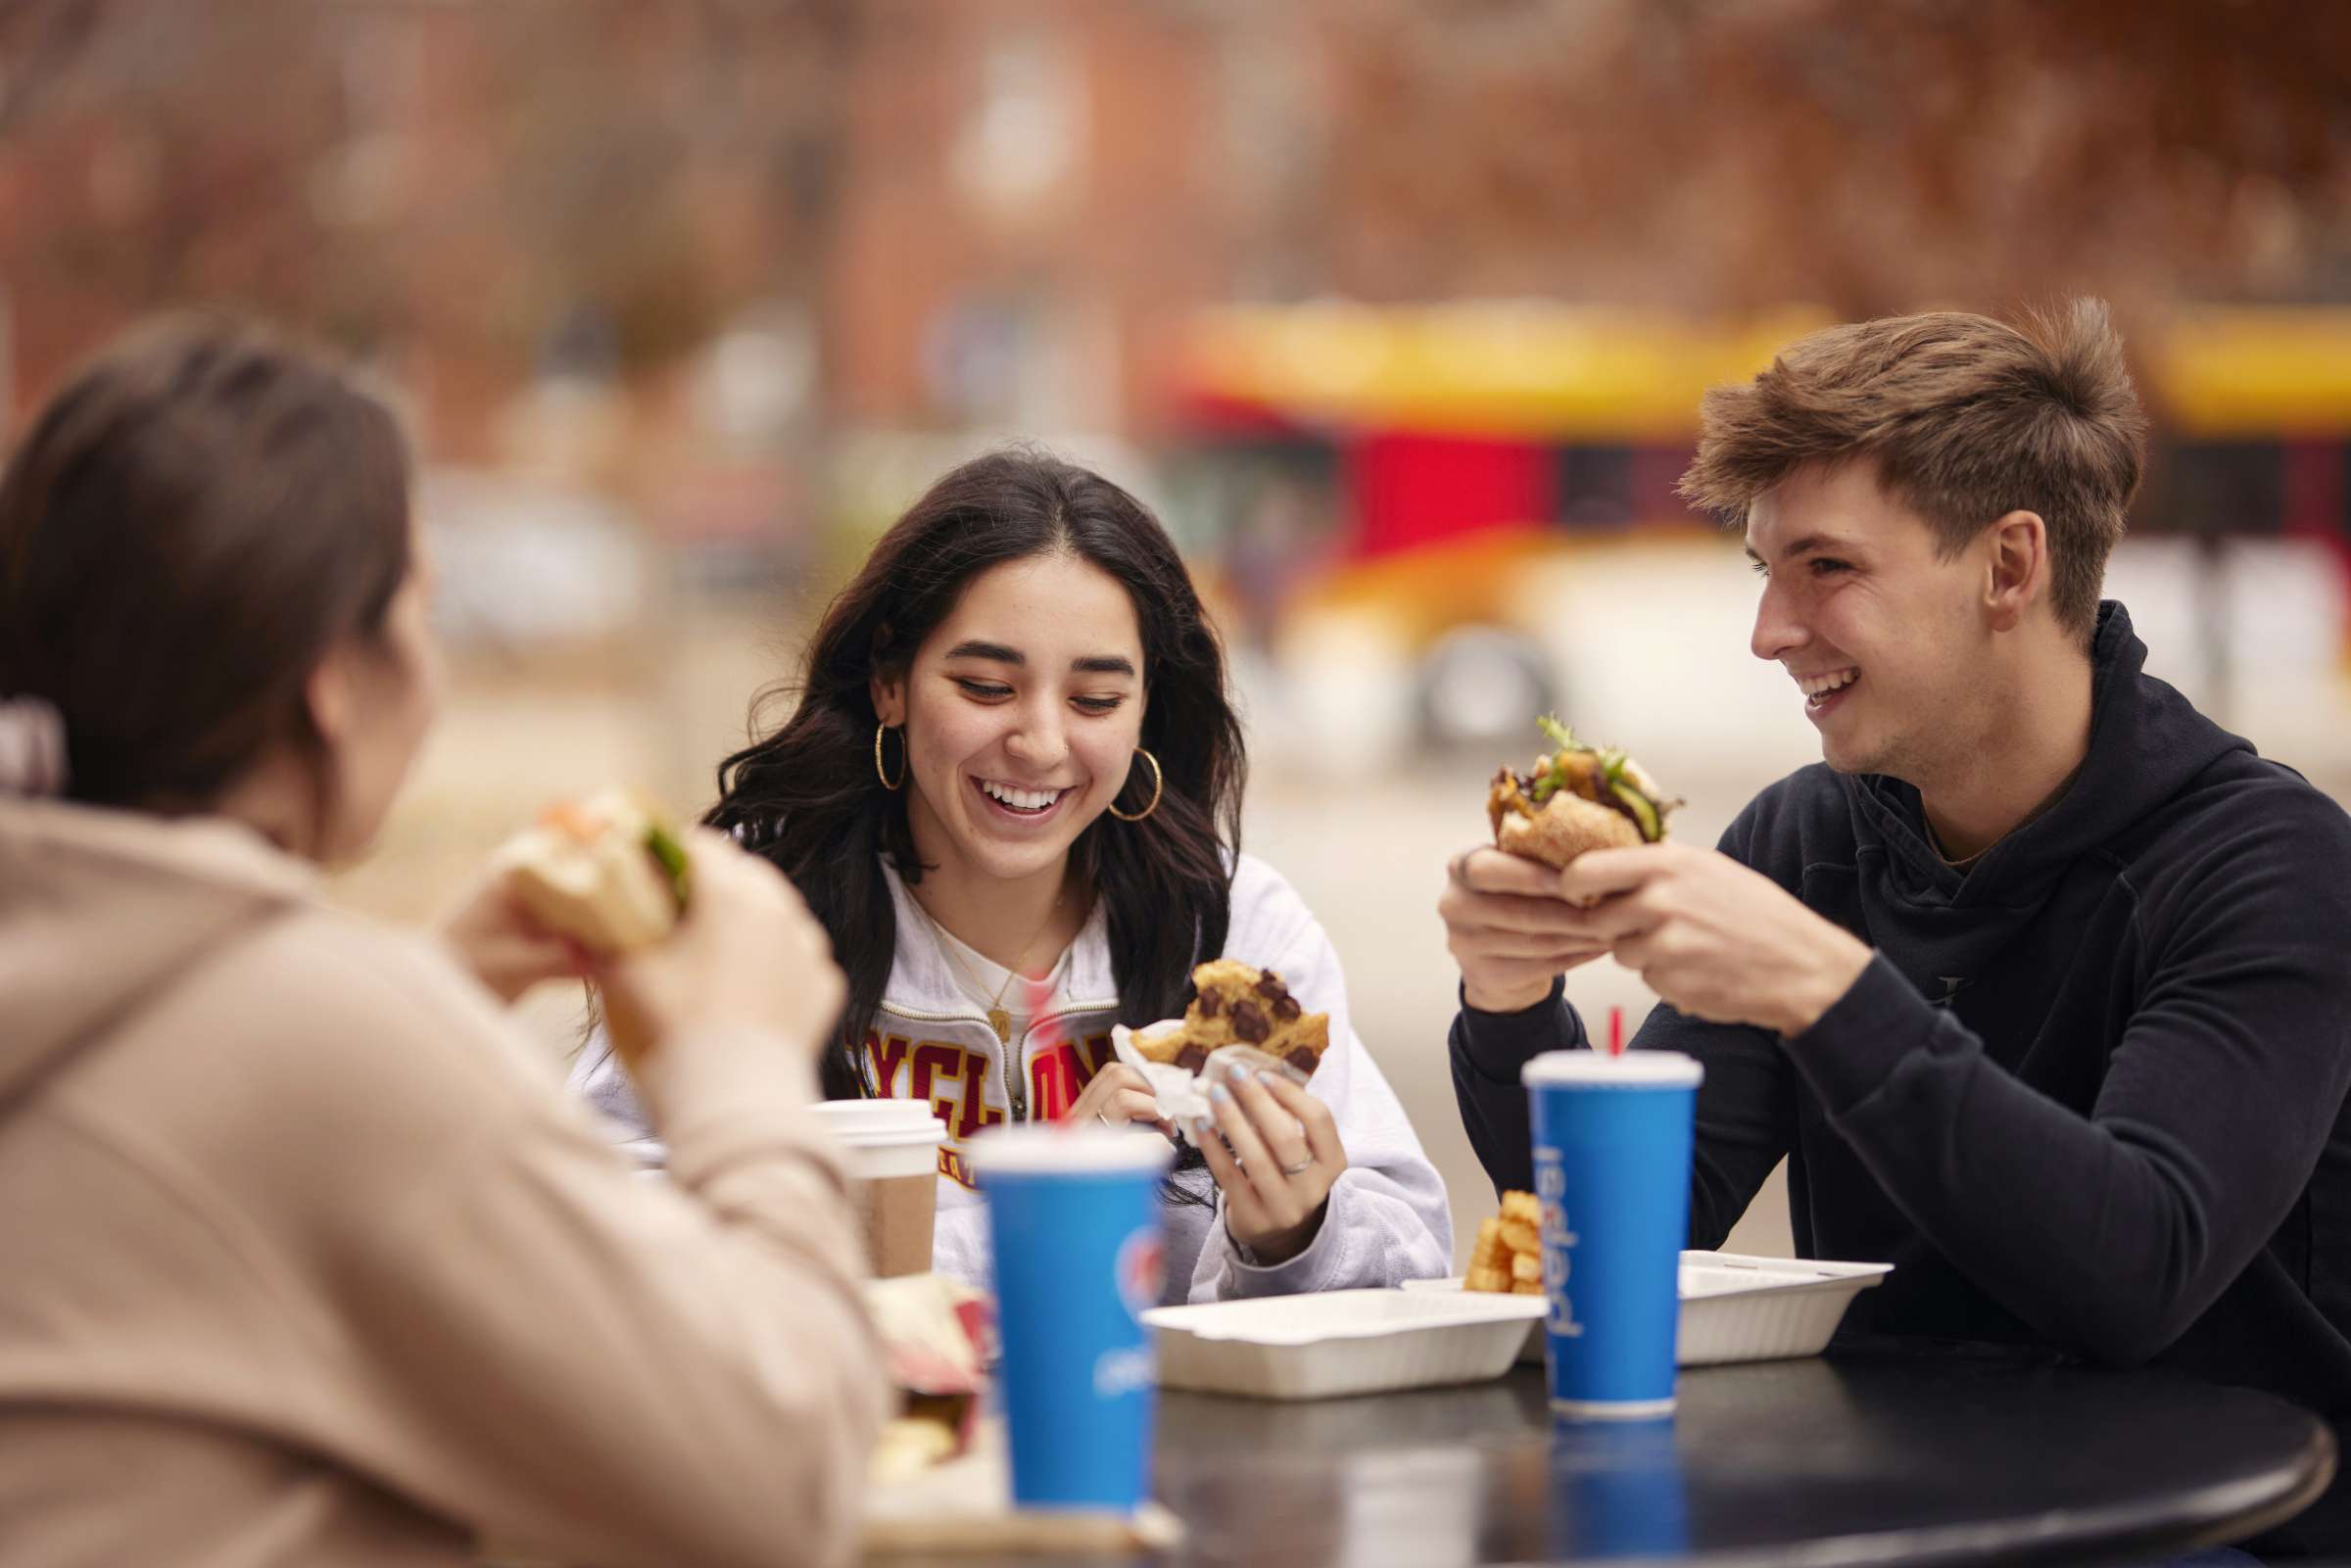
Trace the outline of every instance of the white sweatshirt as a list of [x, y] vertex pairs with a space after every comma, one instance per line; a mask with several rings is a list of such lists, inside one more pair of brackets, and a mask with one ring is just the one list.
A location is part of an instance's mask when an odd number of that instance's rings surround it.
[[[1278, 973], [1305, 1010], [1330, 1015], [1330, 1044], [1308, 1089], [1331, 1109], [1348, 1160], [1315, 1240], [1294, 1259], [1271, 1266], [1255, 1263], [1224, 1229], [1223, 1197], [1205, 1169], [1178, 1178], [1212, 1203], [1167, 1203], [1169, 1302], [1197, 1302], [1396, 1284], [1449, 1272], [1452, 1239], [1446, 1194], [1392, 1089], [1351, 1026], [1342, 968], [1330, 940], [1293, 888], [1267, 864], [1244, 854], [1236, 864], [1224, 956]], [[1103, 912], [1098, 906], [1070, 952], [1057, 998], [1056, 1045], [1044, 1045], [1032, 1022], [1007, 1049], [960, 983], [924, 915], [885, 861], [896, 916], [894, 964], [860, 1064], [873, 1094], [928, 1099], [950, 1135], [941, 1153], [936, 1268], [985, 1288], [988, 1270], [984, 1211], [964, 1157], [969, 1140], [990, 1126], [1060, 1117], [1112, 1055], [1110, 1032], [1119, 1006]], [[649, 1164], [662, 1159], [607, 1043], [593, 1040], [574, 1069], [574, 1085], [630, 1130], [632, 1147]]]

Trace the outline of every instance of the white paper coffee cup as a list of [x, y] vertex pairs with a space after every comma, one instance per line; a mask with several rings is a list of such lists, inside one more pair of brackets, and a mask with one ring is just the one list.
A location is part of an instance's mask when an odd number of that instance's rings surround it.
[[935, 1230], [938, 1152], [946, 1130], [926, 1101], [893, 1099], [820, 1102], [812, 1108], [829, 1127], [846, 1156], [855, 1205], [874, 1273], [882, 1277], [921, 1273], [931, 1269]]

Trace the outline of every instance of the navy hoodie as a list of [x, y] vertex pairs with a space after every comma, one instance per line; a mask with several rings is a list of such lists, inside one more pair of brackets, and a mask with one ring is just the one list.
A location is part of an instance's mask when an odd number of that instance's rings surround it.
[[[2145, 651], [2121, 604], [2104, 604], [2093, 643], [2093, 716], [2087, 759], [2059, 800], [1962, 873], [1942, 861], [1926, 833], [1917, 790], [1893, 779], [1807, 767], [1766, 789], [1729, 826], [1718, 846], [1872, 945], [1876, 955], [1852, 988], [1801, 1036], [1704, 1022], [1657, 1006], [1632, 1042], [1701, 1060], [1690, 1245], [1717, 1248], [1776, 1163], [1788, 1157], [1794, 1240], [1802, 1257], [1895, 1263], [1887, 1284], [1856, 1299], [1845, 1331], [2036, 1344], [2119, 1366], [2154, 1362], [2220, 1382], [2269, 1390], [2351, 1427], [2351, 818], [2298, 776], [2216, 726], [2143, 667]], [[1466, 1130], [1497, 1189], [1532, 1187], [1521, 1065], [1539, 1051], [1584, 1045], [1582, 1020], [1556, 996], [1518, 1015], [1463, 1010], [1451, 1033], [1452, 1070]], [[2351, 1487], [2339, 1486], [2318, 1507], [2256, 1544], [2272, 1551], [2351, 1549]]]

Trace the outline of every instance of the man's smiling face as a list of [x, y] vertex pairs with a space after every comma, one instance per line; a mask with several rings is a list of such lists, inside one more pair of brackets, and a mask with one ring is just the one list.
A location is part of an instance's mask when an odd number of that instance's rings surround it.
[[1748, 550], [1765, 581], [1750, 646], [1756, 656], [1785, 666], [1822, 738], [1824, 760], [1837, 771], [1888, 774], [1927, 789], [1949, 770], [1963, 768], [1994, 739], [1999, 704], [1983, 599], [1987, 569], [1983, 538], [1946, 560], [1927, 523], [1880, 485], [1874, 463], [1858, 459], [1829, 467], [1807, 464], [1752, 502], [1746, 527]]

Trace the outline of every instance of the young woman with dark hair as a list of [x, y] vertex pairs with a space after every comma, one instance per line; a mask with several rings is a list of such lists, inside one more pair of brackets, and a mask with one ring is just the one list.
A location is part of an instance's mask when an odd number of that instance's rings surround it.
[[233, 322], [196, 321], [137, 337], [79, 371], [37, 419], [0, 477], [0, 1568], [130, 1562], [473, 1562], [484, 1540], [545, 1557], [608, 1563], [830, 1563], [846, 1557], [884, 1390], [856, 1287], [859, 1250], [840, 1172], [805, 1106], [843, 987], [815, 923], [775, 871], [707, 831], [694, 844], [694, 904], [669, 942], [590, 973], [651, 1030], [633, 1072], [675, 1143], [672, 1183], [641, 1183], [494, 1003], [575, 961], [488, 883], [435, 941], [333, 910], [318, 872], [371, 840], [431, 723], [438, 680], [401, 437], [388, 411], [325, 360]]
[[[974, 1281], [984, 1273], [984, 1240], [962, 1150], [969, 1138], [1011, 1119], [1158, 1122], [1141, 1075], [1112, 1060], [1109, 1029], [1180, 1015], [1195, 964], [1222, 956], [1278, 972], [1305, 1009], [1331, 1015], [1331, 1044], [1306, 1092], [1281, 1077], [1218, 1085], [1216, 1122], [1170, 1183], [1168, 1296], [1178, 1301], [1386, 1284], [1447, 1271], [1451, 1241], [1443, 1188], [1387, 1083], [1351, 1029], [1338, 957], [1311, 912], [1275, 872], [1237, 851], [1246, 756], [1225, 689], [1223, 653], [1172, 541], [1140, 502], [1095, 473], [1036, 452], [1010, 450], [947, 473], [888, 531], [817, 627], [786, 724], [720, 766], [721, 799], [707, 819], [788, 873], [828, 931], [848, 978], [848, 1003], [822, 1066], [828, 1095], [926, 1098], [945, 1122], [936, 1266]], [[592, 1098], [626, 1121], [639, 1118], [602, 1047], [591, 1046], [577, 1077]]]

